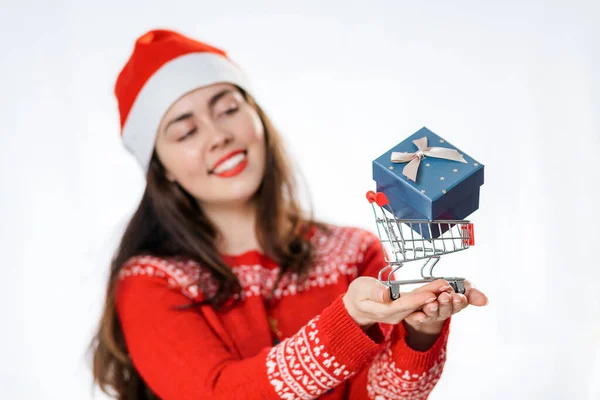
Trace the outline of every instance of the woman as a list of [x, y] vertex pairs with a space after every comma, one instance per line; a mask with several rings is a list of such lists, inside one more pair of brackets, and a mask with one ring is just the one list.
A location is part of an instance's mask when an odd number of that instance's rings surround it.
[[245, 75], [221, 50], [171, 31], [153, 30], [140, 37], [129, 60], [115, 83], [124, 143], [146, 172], [147, 186], [139, 207], [127, 228], [113, 260], [103, 317], [94, 342], [94, 375], [101, 388], [121, 399], [196, 399], [203, 398], [276, 399], [323, 398], [336, 399], [399, 398], [426, 398], [442, 374], [450, 316], [470, 304], [485, 305], [486, 295], [468, 286], [466, 295], [457, 294], [441, 279], [391, 301], [386, 287], [373, 277], [385, 265], [381, 247], [375, 235], [360, 229], [322, 224], [303, 214], [298, 204], [292, 175], [278, 133], [253, 98]]

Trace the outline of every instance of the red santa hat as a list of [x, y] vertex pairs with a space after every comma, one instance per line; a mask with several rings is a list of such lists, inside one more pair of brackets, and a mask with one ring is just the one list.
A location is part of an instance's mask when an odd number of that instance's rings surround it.
[[135, 157], [146, 172], [154, 149], [156, 134], [161, 120], [172, 104], [185, 94], [195, 89], [216, 83], [226, 82], [237, 85], [244, 90], [250, 92], [250, 85], [244, 73], [228, 56], [225, 51], [170, 30], [151, 30], [137, 39], [133, 52], [118, 77], [115, 87], [115, 93], [118, 103], [120, 117], [121, 135], [125, 146]]

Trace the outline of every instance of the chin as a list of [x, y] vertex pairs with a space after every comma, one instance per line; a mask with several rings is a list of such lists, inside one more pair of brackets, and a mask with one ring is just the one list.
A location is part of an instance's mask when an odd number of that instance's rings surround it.
[[215, 202], [232, 204], [237, 204], [244, 205], [251, 201], [257, 192], [260, 186], [260, 182], [247, 182], [247, 181], [242, 184], [232, 187], [228, 190], [221, 191], [219, 199], [215, 199]]
[[255, 196], [258, 190], [259, 185], [253, 185], [252, 187], [248, 187], [244, 188], [246, 190], [237, 190], [231, 193], [229, 197], [231, 201], [247, 203]]

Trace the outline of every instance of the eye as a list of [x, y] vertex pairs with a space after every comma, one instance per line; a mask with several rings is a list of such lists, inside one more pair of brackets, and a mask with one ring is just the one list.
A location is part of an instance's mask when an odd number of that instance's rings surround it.
[[238, 111], [239, 107], [233, 107], [235, 108], [231, 108], [226, 111], [225, 110], [225, 114], [229, 115], [233, 114]]
[[195, 133], [197, 130], [197, 128], [195, 128], [193, 129], [184, 135], [177, 139], [178, 142], [180, 142], [184, 140], [188, 137]]

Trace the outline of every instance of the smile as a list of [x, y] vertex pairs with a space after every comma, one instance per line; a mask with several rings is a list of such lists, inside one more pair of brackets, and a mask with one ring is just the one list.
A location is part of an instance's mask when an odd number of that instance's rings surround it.
[[211, 173], [217, 176], [222, 177], [232, 177], [237, 175], [245, 169], [247, 165], [247, 156], [246, 152], [242, 150], [238, 150], [227, 155], [220, 159], [215, 165]]

